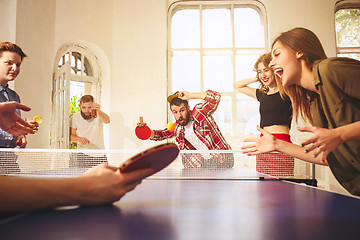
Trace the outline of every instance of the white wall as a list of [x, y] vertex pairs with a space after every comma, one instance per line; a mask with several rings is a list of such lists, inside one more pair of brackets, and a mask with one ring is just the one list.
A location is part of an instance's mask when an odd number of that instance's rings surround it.
[[16, 8], [17, 2], [12, 0], [1, 0], [0, 3], [0, 40], [1, 42], [8, 41], [13, 42], [15, 41], [16, 33], [16, 26], [15, 28], [16, 22]]
[[304, 0], [300, 1], [292, 0], [263, 0], [264, 5], [268, 11], [270, 39], [271, 41], [277, 37], [281, 32], [289, 30], [295, 27], [303, 27], [308, 28], [314, 32], [319, 38], [328, 56], [335, 56], [336, 52], [334, 16], [334, 11], [335, 3], [339, 0]]
[[[17, 2], [12, 0], [3, 0], [1, 1], [0, 2], [0, 41], [3, 42], [15, 42], [16, 38], [16, 8]], [[12, 81], [8, 83], [10, 88], [14, 88], [14, 81]]]
[[[110, 142], [109, 129], [114, 126], [114, 122], [112, 118], [111, 107], [112, 95], [110, 94], [112, 82], [114, 79], [111, 72], [113, 67], [111, 62], [113, 54], [112, 46], [113, 38], [112, 26], [114, 5], [113, 0], [98, 1], [94, 0], [90, 1], [76, 0], [62, 0], [56, 2], [55, 39], [54, 55], [58, 51], [60, 47], [69, 42], [81, 43], [93, 51], [96, 56], [98, 57], [102, 72], [102, 88], [101, 109], [110, 115], [111, 119], [110, 125], [104, 125], [104, 136], [106, 148], [109, 148]], [[55, 66], [55, 61], [51, 63]], [[119, 97], [120, 96], [116, 96], [115, 99]]]
[[123, 0], [121, 1], [115, 1], [113, 13], [113, 54], [112, 82], [111, 95], [113, 96], [111, 104], [112, 115], [111, 138], [111, 148], [136, 148], [156, 144], [151, 141], [140, 141], [134, 134], [134, 129], [139, 120], [139, 116], [143, 116], [145, 121], [153, 128], [157, 129], [166, 127], [166, 114], [167, 106], [166, 97], [167, 93], [166, 76], [166, 0], [139, 0], [135, 1], [131, 0]]
[[45, 119], [40, 127], [40, 131], [36, 134], [27, 136], [28, 142], [28, 147], [45, 148], [49, 147], [51, 107], [51, 91], [52, 69], [52, 63], [54, 44], [54, 31], [55, 1], [39, 0], [17, 0], [17, 7], [16, 22], [10, 20], [6, 23], [15, 28], [16, 32], [16, 37], [15, 41], [23, 50], [29, 56], [23, 60], [20, 74], [15, 81], [15, 89], [21, 97], [21, 101], [32, 108], [31, 113], [24, 113], [21, 115], [29, 120], [36, 115], [40, 115]]

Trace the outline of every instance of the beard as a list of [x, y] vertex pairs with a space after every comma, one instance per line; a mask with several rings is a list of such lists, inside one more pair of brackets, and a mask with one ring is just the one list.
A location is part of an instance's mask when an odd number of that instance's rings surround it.
[[92, 118], [91, 114], [87, 115], [85, 115], [81, 110], [81, 117], [82, 115], [83, 119], [88, 120]]
[[182, 126], [185, 126], [189, 123], [190, 119], [190, 112], [188, 111], [186, 115], [186, 118], [185, 119], [181, 117], [177, 120], [178, 124]]

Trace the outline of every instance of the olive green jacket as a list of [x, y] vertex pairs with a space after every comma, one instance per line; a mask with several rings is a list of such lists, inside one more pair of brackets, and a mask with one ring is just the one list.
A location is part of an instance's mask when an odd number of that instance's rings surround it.
[[[310, 108], [315, 126], [332, 129], [355, 122], [360, 121], [360, 62], [349, 58], [329, 58], [318, 63], [313, 66], [313, 73], [316, 87], [319, 92], [319, 96], [310, 102]], [[348, 141], [340, 145], [329, 154], [327, 158], [328, 163], [334, 175], [343, 187], [353, 194], [360, 196], [360, 140]]]

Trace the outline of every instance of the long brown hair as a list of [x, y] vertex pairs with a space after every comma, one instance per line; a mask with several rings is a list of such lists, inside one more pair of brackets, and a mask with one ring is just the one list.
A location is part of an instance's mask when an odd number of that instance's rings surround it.
[[[298, 27], [283, 33], [279, 36], [273, 41], [272, 48], [276, 42], [279, 42], [293, 53], [298, 52], [303, 53], [306, 62], [308, 66], [312, 68], [313, 65], [319, 61], [327, 58], [327, 57], [320, 41], [316, 35], [311, 31], [307, 29]], [[296, 85], [291, 85], [278, 90], [283, 91], [291, 98], [293, 109], [293, 113], [297, 122], [299, 114], [304, 120], [308, 120], [313, 125], [313, 121], [310, 110], [309, 93], [306, 89], [300, 86]]]
[[[283, 87], [279, 78], [275, 73], [274, 75], [273, 69], [269, 66], [271, 59], [271, 53], [265, 53], [258, 58], [254, 65], [254, 70], [256, 73], [256, 77], [257, 79], [260, 83], [259, 90], [262, 92], [267, 93], [269, 90], [269, 88], [263, 84], [263, 83], [260, 79], [258, 72], [258, 67], [259, 63], [261, 63], [268, 69], [269, 69], [274, 77], [278, 88], [280, 93], [281, 97], [284, 98], [285, 94]], [[280, 90], [281, 88], [281, 92]]]

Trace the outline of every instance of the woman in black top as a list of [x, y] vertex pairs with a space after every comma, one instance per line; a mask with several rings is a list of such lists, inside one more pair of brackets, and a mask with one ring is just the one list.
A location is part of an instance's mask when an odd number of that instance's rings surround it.
[[265, 136], [258, 138], [244, 139], [244, 142], [253, 142], [242, 147], [244, 153], [251, 155], [275, 151], [281, 152], [311, 163], [329, 166], [334, 176], [349, 193], [360, 196], [360, 93], [359, 89], [360, 61], [350, 58], [336, 57], [328, 58], [318, 37], [309, 29], [298, 27], [282, 33], [275, 39], [272, 45], [272, 60], [270, 65], [274, 70], [292, 101], [295, 119], [300, 117], [309, 122], [314, 126], [297, 128], [303, 132], [314, 133], [311, 137], [298, 145], [285, 142], [275, 138], [264, 129], [256, 128]]
[[[288, 96], [280, 93], [278, 88], [283, 86], [278, 84], [278, 80], [271, 68], [269, 66], [271, 59], [270, 53], [269, 53], [260, 56], [253, 67], [256, 72], [256, 78], [245, 79], [234, 83], [234, 88], [240, 92], [258, 100], [260, 103], [260, 126], [265, 129], [277, 138], [291, 143], [289, 132], [292, 118], [292, 109], [291, 102]], [[294, 158], [282, 153], [264, 153], [256, 156], [256, 171], [278, 177], [292, 177], [294, 174]], [[258, 81], [261, 83], [259, 89], [250, 87], [247, 85]]]

